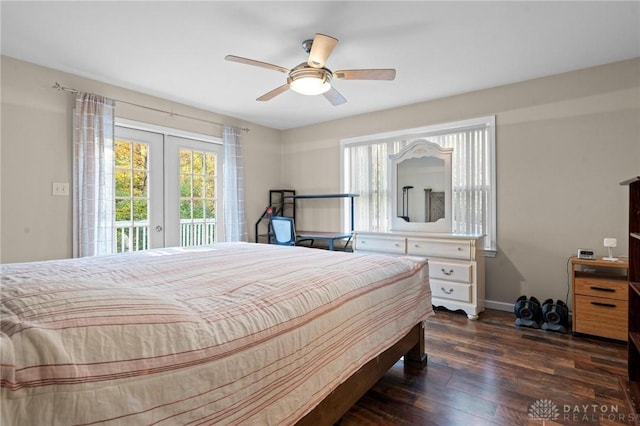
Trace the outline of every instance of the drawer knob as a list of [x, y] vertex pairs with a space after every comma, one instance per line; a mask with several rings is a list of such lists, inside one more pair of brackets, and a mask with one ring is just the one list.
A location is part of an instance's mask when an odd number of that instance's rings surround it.
[[446, 294], [451, 295], [449, 294], [453, 293], [454, 289], [452, 288], [451, 288], [448, 290], [443, 287], [441, 287], [441, 290]]
[[462, 247], [458, 247], [457, 249], [458, 251], [462, 251], [464, 249]]
[[397, 247], [399, 247], [399, 243], [397, 243], [393, 244]]
[[443, 268], [441, 268], [441, 272], [445, 275], [449, 276], [453, 274], [454, 272], [455, 271], [451, 269], [448, 271]]
[[416, 248], [419, 248], [421, 246], [418, 244], [414, 244], [415, 249]]

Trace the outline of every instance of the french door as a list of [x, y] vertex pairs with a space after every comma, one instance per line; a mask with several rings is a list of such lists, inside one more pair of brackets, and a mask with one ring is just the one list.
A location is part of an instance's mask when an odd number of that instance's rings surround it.
[[218, 189], [222, 187], [221, 177], [219, 173], [222, 155], [221, 145], [209, 143], [204, 141], [173, 136], [167, 136], [165, 147], [165, 179], [166, 183], [165, 200], [165, 211], [167, 227], [165, 234], [165, 242], [167, 246], [188, 246], [210, 244], [216, 241], [220, 229], [219, 225], [218, 204]]
[[171, 246], [187, 246], [213, 243], [218, 239], [217, 230], [221, 222], [218, 212], [219, 188], [221, 188], [221, 178], [218, 173], [221, 169], [221, 145], [207, 141], [198, 140], [120, 126], [116, 126], [114, 150], [115, 212], [114, 237], [114, 252], [134, 251]]

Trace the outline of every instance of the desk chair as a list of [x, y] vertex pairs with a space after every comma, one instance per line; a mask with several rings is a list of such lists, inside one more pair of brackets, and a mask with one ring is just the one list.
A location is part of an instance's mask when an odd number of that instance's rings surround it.
[[291, 246], [295, 245], [296, 241], [295, 228], [294, 221], [291, 217], [277, 216], [271, 216], [270, 226], [274, 236], [274, 240], [275, 244], [280, 245], [287, 245]]
[[295, 224], [293, 218], [281, 216], [271, 216], [270, 227], [274, 237], [274, 243], [278, 245], [287, 245], [294, 246], [301, 242], [307, 242], [302, 246], [313, 247], [314, 239], [307, 238], [298, 240], [295, 231]]

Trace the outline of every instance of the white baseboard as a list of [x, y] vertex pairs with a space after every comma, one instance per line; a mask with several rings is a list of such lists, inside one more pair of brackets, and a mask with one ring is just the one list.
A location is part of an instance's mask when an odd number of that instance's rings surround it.
[[[513, 312], [514, 310], [514, 304], [507, 303], [503, 302], [499, 302], [495, 301], [485, 300], [485, 308], [493, 309], [503, 311], [509, 312]], [[571, 320], [572, 316], [572, 311], [570, 311], [569, 313], [569, 317]]]
[[485, 300], [485, 308], [493, 309], [502, 311], [513, 312], [514, 308], [514, 304], [512, 303], [499, 302], [495, 301]]

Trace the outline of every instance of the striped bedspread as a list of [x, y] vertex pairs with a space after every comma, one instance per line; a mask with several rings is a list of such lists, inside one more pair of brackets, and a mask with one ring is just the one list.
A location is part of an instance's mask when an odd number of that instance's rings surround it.
[[222, 243], [207, 247], [165, 249], [90, 258], [1, 265], [0, 358], [1, 398], [0, 425], [188, 425], [221, 424], [279, 425], [293, 424], [368, 360], [385, 350], [414, 326], [432, 314], [426, 262], [412, 259], [246, 243]]

